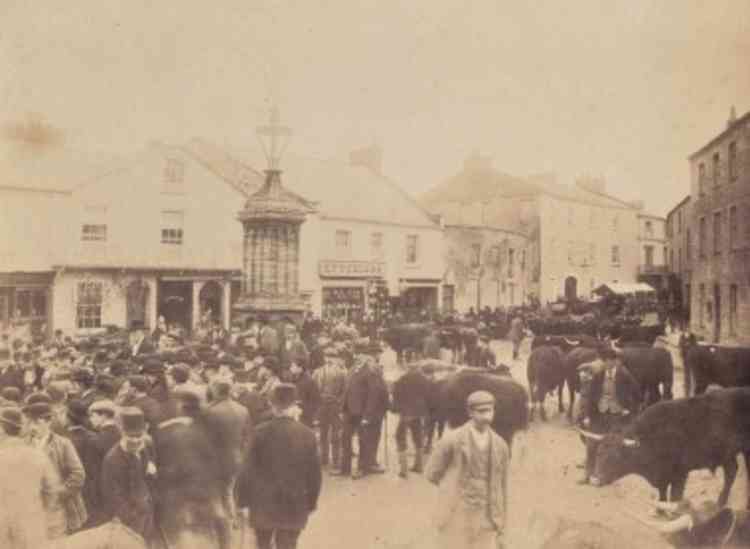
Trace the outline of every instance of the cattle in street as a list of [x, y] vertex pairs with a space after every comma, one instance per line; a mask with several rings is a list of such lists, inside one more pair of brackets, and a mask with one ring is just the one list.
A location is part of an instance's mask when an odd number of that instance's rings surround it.
[[421, 353], [424, 340], [427, 336], [431, 334], [434, 328], [432, 325], [423, 323], [410, 323], [406, 324], [398, 324], [384, 328], [381, 334], [382, 339], [393, 349], [397, 356], [397, 361], [402, 364], [405, 359], [409, 359], [408, 355], [412, 353]]
[[452, 374], [437, 382], [433, 394], [434, 398], [427, 404], [433, 408], [433, 418], [437, 421], [445, 421], [452, 427], [460, 426], [469, 419], [465, 401], [471, 393], [483, 389], [493, 394], [496, 400], [494, 417], [492, 425], [494, 431], [503, 438], [511, 448], [515, 433], [528, 427], [528, 396], [524, 387], [506, 376], [498, 376], [473, 370], [467, 370]]
[[566, 354], [574, 349], [581, 347], [592, 349], [597, 348], [601, 345], [601, 341], [592, 336], [584, 334], [566, 334], [564, 335], [538, 335], [534, 336], [531, 342], [531, 349], [532, 351], [538, 347], [545, 346], [552, 346], [560, 348]]
[[693, 343], [686, 347], [684, 362], [685, 366], [686, 387], [690, 387], [689, 378], [694, 379], [695, 389], [695, 394], [702, 394], [710, 384], [726, 387], [739, 387], [750, 386], [750, 347], [732, 347], [713, 345], [704, 345]]
[[602, 435], [581, 432], [585, 436], [599, 441], [592, 484], [599, 486], [608, 485], [630, 474], [635, 474], [644, 478], [659, 491], [659, 499], [665, 502], [669, 488], [672, 501], [682, 500], [689, 473], [694, 470], [723, 468], [724, 484], [718, 499], [719, 506], [725, 505], [737, 472], [737, 453], [743, 453], [746, 463], [750, 463], [750, 387], [720, 390], [696, 397], [656, 403], [645, 410], [619, 432]]
[[661, 324], [642, 326], [632, 326], [617, 324], [612, 324], [604, 335], [609, 337], [617, 342], [621, 346], [634, 343], [643, 343], [647, 345], [653, 345], [657, 337], [664, 335], [665, 331], [665, 325]]
[[560, 413], [565, 411], [562, 398], [564, 386], [567, 382], [570, 400], [570, 407], [569, 414], [572, 414], [575, 390], [578, 386], [577, 375], [576, 371], [568, 371], [566, 367], [565, 353], [557, 346], [542, 346], [534, 349], [529, 357], [527, 365], [527, 376], [532, 403], [531, 418], [533, 419], [535, 407], [539, 409], [540, 416], [543, 421], [547, 420], [544, 404], [546, 395], [557, 390], [558, 394], [558, 409]]
[[669, 400], [673, 398], [672, 390], [674, 374], [674, 368], [671, 354], [668, 350], [660, 348], [633, 346], [626, 346], [620, 350], [622, 362], [639, 383], [641, 390], [641, 401], [647, 406], [652, 404], [662, 399]]

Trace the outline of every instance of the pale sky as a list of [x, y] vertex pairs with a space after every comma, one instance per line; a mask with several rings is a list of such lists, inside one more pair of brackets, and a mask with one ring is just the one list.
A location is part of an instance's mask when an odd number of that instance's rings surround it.
[[475, 149], [493, 158], [495, 168], [518, 175], [552, 170], [564, 183], [583, 173], [605, 175], [611, 192], [625, 199], [643, 198], [649, 211], [662, 215], [689, 191], [688, 156], [724, 128], [732, 104], [740, 115], [750, 109], [750, 2], [746, 0], [554, 0], [542, 1], [470, 0], [320, 0], [294, 1], [248, 0], [181, 1], [125, 0], [3, 0], [0, 4], [0, 121], [11, 121], [33, 111], [65, 131], [72, 146], [125, 154], [155, 139], [180, 143], [198, 135], [238, 149], [255, 142], [255, 127], [264, 122], [271, 100], [279, 103], [283, 119], [296, 131], [291, 147], [296, 154], [325, 158], [346, 156], [349, 150], [375, 142], [384, 148], [384, 171], [415, 196], [460, 170], [465, 157]]

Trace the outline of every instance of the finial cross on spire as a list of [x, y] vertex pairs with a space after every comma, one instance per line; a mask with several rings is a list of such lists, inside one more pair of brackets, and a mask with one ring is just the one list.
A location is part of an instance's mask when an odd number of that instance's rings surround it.
[[281, 126], [279, 110], [277, 106], [273, 106], [271, 110], [270, 121], [268, 125], [260, 126], [257, 130], [257, 134], [264, 150], [269, 167], [269, 171], [278, 171], [279, 167], [280, 159], [287, 147], [290, 139], [292, 135], [292, 131], [288, 126]]

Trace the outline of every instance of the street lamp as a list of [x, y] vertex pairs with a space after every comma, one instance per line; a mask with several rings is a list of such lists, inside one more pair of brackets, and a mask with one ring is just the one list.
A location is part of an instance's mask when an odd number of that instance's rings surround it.
[[280, 172], [279, 166], [281, 157], [284, 153], [292, 137], [292, 131], [290, 127], [280, 125], [279, 107], [274, 106], [271, 111], [270, 120], [269, 124], [257, 128], [256, 132], [264, 152], [268, 165], [267, 174]]

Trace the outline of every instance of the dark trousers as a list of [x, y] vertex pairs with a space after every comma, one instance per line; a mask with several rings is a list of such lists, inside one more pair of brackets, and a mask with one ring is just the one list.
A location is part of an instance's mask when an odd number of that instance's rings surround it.
[[275, 549], [296, 549], [299, 536], [301, 532], [300, 530], [269, 530], [256, 528], [255, 531], [258, 549], [272, 549], [271, 540], [275, 540]]
[[407, 431], [410, 432], [413, 444], [415, 449], [421, 449], [423, 446], [423, 431], [422, 418], [418, 417], [408, 417], [400, 416], [395, 436], [398, 450], [399, 452], [403, 452], [407, 451]]
[[366, 439], [367, 439], [365, 459], [363, 463], [365, 468], [370, 467], [374, 467], [378, 465], [377, 460], [377, 453], [381, 439], [383, 419], [369, 423], [365, 428]]
[[329, 455], [332, 463], [337, 466], [339, 464], [341, 449], [341, 419], [339, 414], [340, 406], [335, 402], [324, 402], [321, 407], [319, 413], [320, 449], [321, 463], [326, 466], [329, 462]]
[[350, 473], [352, 466], [352, 448], [353, 438], [356, 433], [359, 443], [359, 448], [358, 469], [362, 470], [366, 463], [368, 449], [367, 442], [368, 442], [365, 430], [362, 424], [362, 416], [345, 415], [343, 419], [342, 434], [342, 454], [340, 468], [342, 473]]

